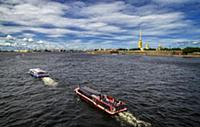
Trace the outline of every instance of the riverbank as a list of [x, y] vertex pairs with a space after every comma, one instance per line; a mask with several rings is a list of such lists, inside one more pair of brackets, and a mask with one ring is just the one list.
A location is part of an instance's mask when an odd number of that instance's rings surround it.
[[200, 58], [200, 54], [199, 52], [195, 53], [188, 53], [187, 55], [183, 54], [183, 52], [179, 50], [177, 51], [161, 51], [163, 50], [159, 51], [153, 50], [154, 51], [148, 50], [150, 51], [139, 51], [141, 50], [128, 51], [112, 50], [99, 50], [97, 51], [87, 51], [88, 54], [115, 54], [130, 55], [139, 55], [154, 56], [167, 56], [182, 57], [186, 57], [190, 58], [188, 57]]
[[[62, 53], [79, 53], [94, 54], [111, 54], [118, 55], [116, 54], [125, 55], [137, 55], [154, 56], [169, 56], [176, 57], [193, 58], [200, 58], [200, 52], [196, 52], [185, 54], [180, 50], [174, 51], [176, 50], [171, 51], [159, 50], [161, 51], [153, 50], [148, 50], [144, 51], [136, 50], [90, 50], [86, 51], [66, 51]], [[0, 54], [8, 54], [13, 53], [17, 54], [38, 53], [43, 53], [41, 54], [50, 53], [46, 51], [40, 52], [36, 52], [32, 51], [26, 52], [19, 52], [7, 51], [5, 52], [0, 52]], [[51, 51], [51, 53], [61, 53], [60, 51]]]

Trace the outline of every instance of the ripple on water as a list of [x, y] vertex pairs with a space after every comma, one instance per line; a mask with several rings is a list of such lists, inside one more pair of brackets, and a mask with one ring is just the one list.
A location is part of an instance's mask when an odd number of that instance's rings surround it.
[[[31, 126], [29, 127], [49, 126], [64, 127], [62, 126], [75, 127], [79, 126], [84, 127], [100, 126], [109, 127], [131, 126], [123, 122], [119, 121], [99, 111], [80, 100], [74, 94], [73, 89], [80, 84], [91, 86], [98, 90], [127, 102], [130, 114], [134, 114], [134, 118], [151, 123], [153, 127], [196, 127], [200, 126], [200, 116], [199, 112], [200, 102], [200, 85], [198, 85], [200, 81], [200, 59], [190, 59], [170, 57], [153, 57], [143, 56], [121, 55], [90, 55], [82, 53], [28, 53], [24, 54], [14, 53], [0, 53], [0, 127], [21, 126]], [[50, 72], [51, 78], [58, 82], [56, 87], [46, 86], [42, 80], [33, 78], [25, 73], [31, 68], [39, 67]]]

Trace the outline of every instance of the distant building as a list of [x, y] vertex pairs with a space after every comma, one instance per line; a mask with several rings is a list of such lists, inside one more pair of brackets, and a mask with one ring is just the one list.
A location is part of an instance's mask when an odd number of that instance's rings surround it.
[[145, 45], [145, 49], [149, 49], [149, 44], [148, 41]]
[[15, 50], [15, 52], [19, 52], [24, 53], [29, 52], [29, 50]]
[[142, 32], [140, 30], [140, 34], [138, 44], [138, 48], [142, 50]]
[[155, 50], [159, 51], [163, 48], [162, 47], [160, 43], [158, 44], [158, 48]]

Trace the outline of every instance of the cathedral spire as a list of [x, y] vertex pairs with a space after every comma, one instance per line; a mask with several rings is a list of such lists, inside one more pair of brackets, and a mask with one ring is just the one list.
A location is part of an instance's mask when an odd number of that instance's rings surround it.
[[142, 50], [142, 31], [140, 29], [139, 39], [138, 44], [138, 48]]
[[142, 40], [142, 31], [140, 29], [140, 40]]

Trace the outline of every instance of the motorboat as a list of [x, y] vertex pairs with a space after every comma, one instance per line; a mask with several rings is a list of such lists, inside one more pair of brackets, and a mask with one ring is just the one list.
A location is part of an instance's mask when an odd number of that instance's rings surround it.
[[33, 76], [34, 77], [38, 78], [49, 77], [49, 76], [48, 72], [45, 71], [39, 68], [35, 68], [33, 69], [29, 69], [29, 74]]
[[93, 105], [97, 108], [111, 115], [114, 115], [127, 110], [127, 108], [124, 102], [118, 100], [110, 96], [103, 94], [102, 94], [99, 92], [89, 87], [85, 86], [81, 87], [79, 86], [74, 90], [77, 95], [84, 100], [89, 103]]

